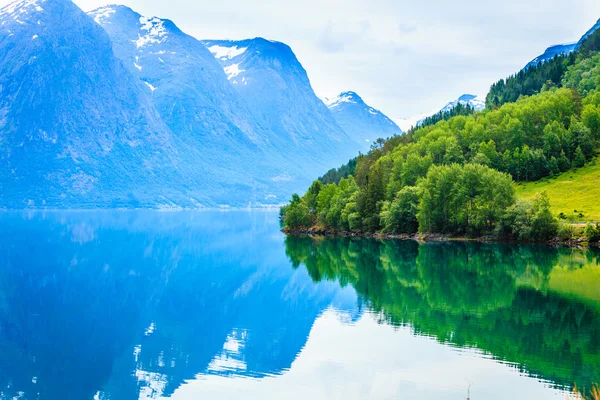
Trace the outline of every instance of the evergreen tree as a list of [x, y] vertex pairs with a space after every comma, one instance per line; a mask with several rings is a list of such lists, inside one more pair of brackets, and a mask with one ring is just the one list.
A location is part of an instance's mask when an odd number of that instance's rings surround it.
[[585, 165], [586, 159], [581, 147], [578, 146], [575, 152], [573, 163], [574, 168], [580, 168], [584, 166]]

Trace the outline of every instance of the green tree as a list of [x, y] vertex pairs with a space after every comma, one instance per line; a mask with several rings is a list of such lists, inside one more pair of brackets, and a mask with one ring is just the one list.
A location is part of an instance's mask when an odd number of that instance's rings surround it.
[[318, 196], [323, 186], [323, 185], [318, 179], [312, 183], [307, 192], [305, 196], [306, 198], [306, 203], [308, 208], [312, 213], [316, 213], [317, 206], [318, 200]]
[[462, 166], [455, 164], [450, 166], [431, 167], [426, 179], [422, 181], [420, 186], [422, 193], [418, 216], [420, 230], [424, 232], [477, 234], [493, 231], [497, 222], [503, 217], [504, 211], [515, 202], [515, 192], [512, 179], [507, 174], [501, 173], [483, 165], [475, 164], [469, 164]]
[[573, 161], [573, 166], [576, 168], [580, 168], [584, 166], [586, 162], [586, 159], [584, 154], [580, 146], [578, 146], [575, 152], [574, 158]]
[[547, 241], [556, 237], [558, 230], [558, 220], [552, 213], [549, 199], [547, 193], [544, 191], [533, 200], [532, 205], [531, 232], [531, 238], [535, 241]]
[[285, 212], [284, 223], [286, 228], [291, 229], [306, 228], [311, 226], [313, 222], [305, 199], [301, 198], [295, 193], [292, 197], [291, 202], [285, 208]]
[[597, 105], [591, 104], [586, 104], [583, 109], [581, 118], [583, 123], [589, 128], [593, 139], [597, 141], [600, 140], [600, 109]]
[[497, 229], [498, 236], [503, 238], [524, 241], [540, 242], [547, 241], [557, 236], [559, 226], [557, 218], [552, 214], [549, 200], [546, 192], [543, 192], [532, 201], [521, 200], [507, 210]]
[[418, 224], [417, 215], [419, 208], [420, 197], [419, 188], [409, 186], [403, 188], [397, 195], [393, 202], [387, 202], [381, 213], [381, 219], [384, 232], [410, 234], [418, 232]]

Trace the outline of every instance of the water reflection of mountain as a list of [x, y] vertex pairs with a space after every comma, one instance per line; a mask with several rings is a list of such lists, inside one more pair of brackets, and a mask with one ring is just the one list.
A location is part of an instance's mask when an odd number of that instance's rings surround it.
[[295, 268], [303, 263], [314, 281], [334, 281], [354, 287], [362, 299], [388, 323], [411, 326], [417, 334], [432, 336], [442, 342], [461, 347], [476, 347], [503, 361], [513, 364], [525, 373], [542, 378], [560, 387], [569, 387], [575, 383], [580, 387], [590, 388], [592, 383], [600, 381], [600, 315], [597, 303], [572, 300], [554, 291], [549, 284], [549, 276], [553, 266], [560, 265], [575, 268], [582, 262], [597, 265], [600, 253], [592, 251], [583, 252], [556, 248], [457, 243], [453, 244], [419, 244], [415, 242], [388, 242], [373, 240], [330, 239], [314, 240], [309, 238], [287, 237], [286, 250]]
[[2, 214], [0, 221], [0, 398], [11, 398], [22, 393], [22, 398], [59, 399], [127, 399], [170, 394], [187, 379], [193, 379], [198, 373], [232, 374], [259, 377], [287, 370], [303, 346], [317, 316], [333, 303], [353, 316], [357, 314], [355, 293], [352, 289], [341, 290], [336, 283], [316, 287], [304, 270], [291, 270], [284, 254], [282, 237], [277, 233], [275, 214], [209, 213], [106, 213], [31, 214], [25, 218], [20, 214]]
[[550, 279], [554, 265], [597, 264], [598, 254], [539, 247], [500, 246], [476, 244], [428, 244], [369, 240], [285, 238], [278, 232], [277, 221], [273, 213], [214, 212], [198, 213], [104, 212], [98, 213], [0, 214], [0, 399], [18, 397], [22, 399], [124, 399], [169, 396], [187, 380], [208, 374], [231, 375], [259, 378], [285, 373], [305, 345], [314, 321], [328, 306], [340, 311], [347, 323], [359, 319], [363, 303], [378, 314], [383, 323], [409, 326], [416, 334], [431, 336], [451, 346], [475, 347], [530, 374], [562, 386], [587, 387], [600, 380], [600, 309], [597, 302], [574, 300], [578, 291], [561, 286], [562, 292], [555, 290]]

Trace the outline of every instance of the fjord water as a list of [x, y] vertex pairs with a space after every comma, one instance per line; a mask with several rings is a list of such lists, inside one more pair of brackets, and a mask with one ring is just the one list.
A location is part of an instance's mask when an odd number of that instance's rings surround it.
[[455, 399], [560, 399], [575, 385], [584, 389], [600, 381], [600, 309], [598, 252], [534, 246], [512, 246], [469, 243], [421, 244], [411, 241], [285, 237], [280, 232], [276, 212], [108, 212], [0, 213], [0, 399], [234, 399]]

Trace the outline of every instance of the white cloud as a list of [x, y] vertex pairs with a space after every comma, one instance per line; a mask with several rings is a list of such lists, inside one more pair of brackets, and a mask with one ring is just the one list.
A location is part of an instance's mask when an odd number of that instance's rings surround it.
[[[370, 104], [393, 118], [414, 115], [433, 108], [465, 93], [485, 95], [491, 83], [516, 71], [552, 44], [577, 40], [600, 16], [600, 3], [596, 0], [529, 0], [506, 0], [501, 5], [495, 0], [462, 1], [428, 0], [420, 2], [405, 0], [306, 0], [302, 1], [280, 0], [209, 2], [193, 2], [189, 0], [115, 0], [131, 7], [142, 14], [171, 19], [185, 32], [202, 39], [265, 37], [289, 44], [303, 64], [318, 95], [332, 97], [345, 90], [355, 90]], [[88, 10], [107, 4], [108, 0], [74, 0], [81, 8]], [[8, 4], [7, 0], [0, 0], [0, 4]]]

